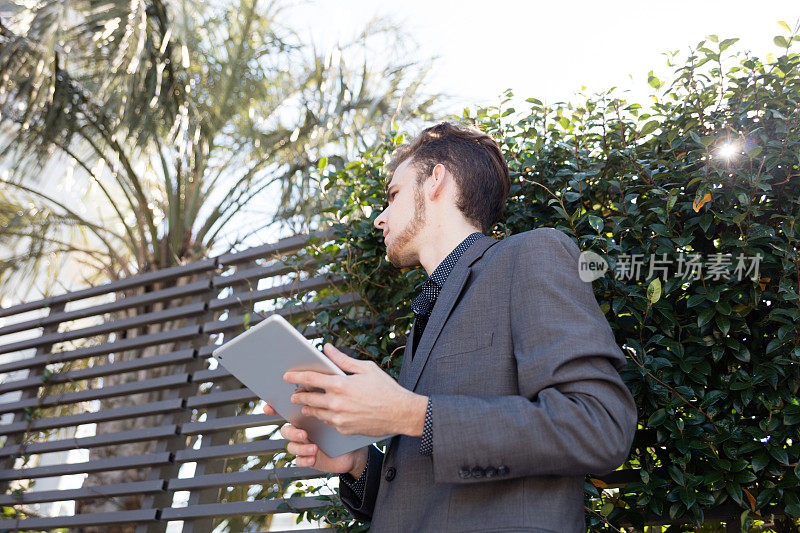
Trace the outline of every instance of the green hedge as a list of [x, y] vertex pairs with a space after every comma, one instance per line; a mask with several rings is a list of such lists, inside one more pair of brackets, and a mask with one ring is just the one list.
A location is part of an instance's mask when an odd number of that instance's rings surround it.
[[[512, 184], [506, 215], [492, 230], [497, 238], [544, 226], [555, 227], [575, 239], [581, 249], [595, 251], [609, 264], [609, 270], [593, 283], [597, 298], [630, 362], [622, 375], [637, 400], [641, 424], [625, 469], [640, 469], [638, 479], [618, 491], [602, 490], [602, 483], [586, 479], [587, 521], [593, 530], [614, 530], [609, 525], [632, 524], [640, 528], [647, 516], [700, 524], [707, 510], [732, 501], [747, 521], [767, 519], [772, 511], [800, 517], [798, 451], [800, 364], [800, 257], [797, 244], [800, 177], [800, 60], [790, 45], [799, 38], [792, 34], [774, 39], [781, 52], [767, 62], [728, 50], [736, 39], [703, 41], [666, 84], [650, 75], [656, 95], [645, 105], [619, 99], [612, 91], [585, 97], [580, 103], [547, 107], [531, 97], [524, 112], [509, 108], [510, 91], [499, 108], [465, 110], [461, 120], [491, 134], [502, 146], [511, 170]], [[394, 131], [378, 149], [322, 177], [335, 200], [328, 213], [339, 237], [336, 244], [311, 249], [316, 254], [348, 253], [348, 259], [333, 264], [330, 270], [346, 278], [347, 290], [357, 291], [369, 305], [316, 315], [317, 323], [335, 340], [397, 375], [401, 361], [401, 347], [413, 321], [410, 305], [424, 277], [424, 270], [399, 270], [387, 262], [382, 237], [371, 223], [385, 205], [383, 196], [384, 162], [403, 136]], [[343, 528], [361, 529], [334, 500], [327, 519]], [[639, 276], [623, 275], [624, 260], [639, 254], [643, 265]], [[699, 259], [701, 271], [680, 277], [678, 260]], [[667, 272], [649, 272], [651, 259], [667, 262]], [[316, 298], [335, 302], [338, 294], [322, 291]], [[724, 271], [725, 259], [731, 260], [727, 280]], [[735, 271], [739, 263], [750, 272]]]

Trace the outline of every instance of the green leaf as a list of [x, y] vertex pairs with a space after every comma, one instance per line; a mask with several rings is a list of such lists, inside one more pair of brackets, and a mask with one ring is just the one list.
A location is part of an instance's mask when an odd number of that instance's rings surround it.
[[732, 352], [735, 358], [743, 362], [749, 362], [751, 358], [750, 355], [750, 351], [744, 346], [740, 346], [740, 347], [732, 349]]
[[588, 220], [593, 229], [598, 233], [601, 233], [604, 227], [604, 223], [602, 218], [594, 215], [589, 215]]
[[662, 408], [655, 411], [648, 419], [647, 423], [648, 427], [653, 427], [658, 426], [662, 424], [666, 418], [666, 409]]
[[651, 305], [655, 303], [660, 299], [661, 295], [661, 283], [660, 278], [654, 278], [650, 283], [647, 290], [647, 298]]
[[648, 84], [652, 87], [658, 89], [664, 83], [660, 80], [654, 75], [652, 70], [651, 70], [648, 75]]
[[672, 210], [677, 200], [677, 193], [673, 194], [670, 194], [669, 199], [668, 197], [668, 202], [667, 206], [668, 210]]
[[719, 314], [715, 314], [715, 321], [723, 335], [727, 335], [730, 329], [730, 321], [726, 316]]
[[658, 129], [660, 125], [659, 121], [655, 120], [651, 120], [645, 124], [640, 132], [640, 136], [643, 137], [653, 132]]
[[712, 355], [713, 359], [715, 362], [719, 361], [724, 353], [725, 347], [721, 345], [716, 345], [712, 347]]
[[784, 511], [789, 515], [798, 518], [800, 517], [800, 503], [792, 503], [794, 504], [789, 504], [784, 507]]
[[800, 405], [793, 404], [789, 404], [784, 408], [783, 412], [783, 416], [784, 424], [789, 425], [793, 425], [800, 424]]
[[769, 457], [764, 453], [762, 452], [755, 455], [752, 460], [752, 466], [754, 471], [757, 472], [765, 467], [769, 462]]
[[789, 460], [787, 452], [785, 449], [772, 446], [767, 449], [771, 455], [780, 463], [785, 465], [789, 463]]
[[789, 42], [785, 37], [781, 36], [775, 36], [773, 40], [774, 44], [782, 48], [788, 48], [789, 46]]
[[712, 221], [713, 221], [713, 217], [711, 213], [705, 212], [700, 218], [699, 222], [701, 227], [703, 228], [704, 232], [708, 232], [708, 228], [709, 228]]
[[716, 311], [712, 308], [707, 308], [699, 313], [697, 321], [698, 327], [702, 327], [706, 325], [713, 317]]

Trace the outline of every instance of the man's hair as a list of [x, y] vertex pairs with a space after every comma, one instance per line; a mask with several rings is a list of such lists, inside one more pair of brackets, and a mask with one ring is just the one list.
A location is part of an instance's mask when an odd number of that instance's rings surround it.
[[388, 165], [389, 173], [387, 187], [396, 168], [406, 160], [411, 159], [411, 164], [417, 171], [417, 186], [422, 185], [437, 164], [441, 163], [451, 172], [457, 184], [456, 206], [467, 219], [478, 224], [482, 232], [487, 233], [504, 212], [507, 195], [510, 189], [510, 182], [508, 166], [496, 141], [490, 136], [472, 127], [454, 125], [448, 122], [442, 122], [425, 129], [412, 141], [397, 148]]

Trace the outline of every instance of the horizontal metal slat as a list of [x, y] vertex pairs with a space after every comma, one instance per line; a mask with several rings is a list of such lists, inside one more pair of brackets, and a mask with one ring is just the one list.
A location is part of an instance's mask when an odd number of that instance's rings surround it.
[[0, 520], [0, 530], [18, 530], [47, 529], [78, 526], [96, 526], [151, 521], [156, 521], [157, 509], [136, 510], [86, 514], [69, 516], [47, 517], [42, 517], [22, 519], [8, 519]]
[[192, 378], [194, 382], [200, 383], [204, 382], [213, 381], [227, 377], [233, 377], [224, 367], [218, 366], [217, 368], [198, 371], [194, 373]]
[[[186, 520], [202, 518], [239, 515], [270, 514], [284, 512], [292, 512], [292, 510], [305, 510], [329, 506], [330, 502], [312, 497], [291, 497], [249, 502], [216, 503], [177, 508], [166, 508], [162, 510], [161, 520]], [[290, 507], [289, 511], [279, 509], [284, 503]]]
[[[98, 412], [86, 413], [39, 419], [33, 421], [30, 425], [30, 430], [41, 430], [114, 420], [160, 414], [181, 410], [183, 400], [177, 398], [140, 405], [134, 405], [117, 408], [102, 410]], [[0, 426], [0, 436], [25, 431], [29, 422], [23, 421]]]
[[228, 390], [219, 392], [215, 392], [191, 397], [187, 399], [187, 408], [195, 408], [215, 406], [236, 402], [241, 402], [253, 400], [259, 397], [247, 388], [240, 389]]
[[176, 299], [207, 291], [211, 288], [210, 280], [202, 280], [185, 285], [172, 287], [135, 296], [127, 297], [107, 303], [74, 310], [51, 314], [40, 318], [12, 324], [0, 328], [0, 335], [41, 327], [52, 324], [70, 321], [91, 316], [100, 315], [129, 308], [152, 304], [166, 300]]
[[123, 279], [81, 290], [71, 292], [13, 306], [0, 310], [0, 317], [3, 317], [52, 306], [57, 304], [75, 301], [145, 285], [207, 271], [215, 269], [217, 265], [217, 258], [209, 258], [182, 265], [161, 269], [156, 271], [127, 277]]
[[85, 449], [103, 446], [114, 445], [158, 439], [169, 437], [179, 434], [179, 429], [176, 424], [123, 431], [111, 434], [103, 434], [85, 437], [64, 439], [44, 442], [30, 442], [24, 445], [13, 445], [0, 448], [0, 458], [15, 455], [47, 453], [75, 449]]
[[186, 423], [181, 426], [181, 434], [188, 435], [210, 433], [210, 432], [234, 429], [238, 429], [268, 425], [274, 425], [283, 423], [284, 419], [277, 416], [271, 416], [260, 414], [251, 414], [220, 418], [199, 422], [194, 422]]
[[324, 266], [317, 257], [299, 261], [295, 264], [278, 260], [266, 266], [260, 266], [236, 271], [227, 275], [219, 275], [214, 277], [212, 283], [213, 287], [218, 288], [222, 288], [237, 285], [244, 285], [255, 282], [261, 279], [265, 279], [294, 272], [298, 269], [305, 271], [317, 266]]
[[193, 325], [177, 329], [124, 339], [98, 345], [69, 351], [50, 353], [10, 362], [0, 365], [0, 373], [10, 372], [38, 366], [50, 363], [57, 363], [107, 354], [113, 352], [119, 352], [172, 342], [192, 337], [200, 333], [200, 326]]
[[233, 265], [248, 261], [255, 259], [265, 258], [270, 256], [289, 253], [300, 249], [308, 243], [313, 238], [323, 241], [331, 239], [334, 235], [333, 229], [327, 228], [326, 229], [314, 231], [307, 235], [298, 235], [285, 238], [273, 243], [251, 248], [238, 252], [234, 252], [222, 255], [216, 258], [219, 265], [224, 266]]
[[[252, 313], [249, 319], [250, 325], [254, 325], [263, 320], [260, 315], [262, 315], [267, 318], [273, 314], [277, 314], [287, 319], [302, 320], [310, 315], [327, 309], [340, 308], [343, 306], [356, 304], [362, 301], [360, 297], [353, 293], [345, 293], [340, 297], [336, 303], [330, 303], [310, 302], [302, 304], [296, 304], [272, 311], [259, 313]], [[241, 327], [244, 322], [244, 315], [229, 315], [226, 319], [210, 321], [204, 324], [204, 331], [208, 333], [223, 331], [230, 328]]]
[[0, 413], [19, 411], [29, 407], [33, 408], [38, 406], [47, 407], [72, 403], [147, 392], [168, 388], [190, 383], [189, 373], [181, 373], [140, 381], [134, 381], [96, 389], [90, 389], [60, 394], [49, 395], [41, 399], [33, 398], [21, 401], [0, 404]]
[[[58, 373], [51, 375], [48, 381], [49, 384], [71, 382], [105, 376], [112, 374], [117, 374], [156, 367], [173, 365], [188, 362], [195, 358], [195, 349], [185, 349], [157, 355], [100, 365]], [[42, 386], [41, 377], [32, 377], [0, 384], [0, 394]]]
[[341, 282], [341, 278], [324, 275], [321, 275], [300, 281], [295, 281], [278, 286], [236, 294], [223, 298], [211, 300], [209, 304], [209, 310], [217, 310], [241, 306], [250, 306], [257, 302], [284, 297], [288, 297], [309, 291], [335, 286]]
[[0, 345], [0, 354], [51, 345], [55, 343], [96, 336], [122, 330], [130, 329], [154, 323], [186, 318], [202, 314], [205, 310], [205, 302], [199, 302], [182, 306], [103, 323], [85, 328], [42, 335], [36, 338]]
[[167, 480], [153, 480], [105, 485], [99, 485], [74, 489], [39, 491], [31, 491], [22, 493], [18, 498], [7, 494], [0, 495], [0, 505], [9, 505], [79, 500], [90, 498], [123, 496], [135, 494], [141, 494], [156, 493], [164, 491], [167, 484]]
[[216, 349], [219, 345], [214, 344], [202, 346], [198, 348], [198, 358], [206, 358], [210, 356], [214, 349]]
[[310, 479], [323, 477], [326, 473], [307, 467], [282, 467], [284, 468], [243, 471], [232, 473], [202, 475], [191, 478], [168, 480], [168, 490], [175, 491], [180, 491], [246, 484], [258, 484], [263, 485], [270, 484], [282, 479]]
[[263, 439], [258, 441], [203, 447], [196, 449], [192, 449], [180, 450], [175, 452], [175, 461], [180, 463], [218, 458], [239, 457], [278, 451], [284, 449], [288, 441], [284, 439]]
[[166, 464], [171, 462], [171, 452], [163, 452], [131, 457], [127, 456], [102, 459], [80, 463], [60, 465], [52, 465], [18, 469], [12, 469], [0, 470], [0, 480], [28, 479], [113, 470], [123, 470], [131, 468], [154, 466]]

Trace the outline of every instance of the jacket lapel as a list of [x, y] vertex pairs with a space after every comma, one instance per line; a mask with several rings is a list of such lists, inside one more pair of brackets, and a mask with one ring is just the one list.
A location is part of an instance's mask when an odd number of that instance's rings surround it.
[[448, 277], [436, 302], [412, 360], [409, 345], [413, 343], [413, 328], [408, 340], [398, 383], [408, 390], [414, 391], [431, 350], [465, 285], [470, 273], [472, 264], [483, 255], [487, 249], [498, 241], [491, 237], [484, 236], [472, 244], [462, 256], [456, 264]]
[[401, 369], [398, 376], [398, 383], [402, 385], [407, 378], [411, 362], [414, 333], [417, 322], [415, 318], [410, 332], [407, 338], [403, 354], [403, 360], [401, 364]]
[[[416, 320], [414, 320], [411, 330], [406, 340], [403, 355], [403, 360], [401, 364], [401, 369], [398, 376], [398, 383], [402, 385], [407, 378], [411, 361], [414, 331], [416, 324]], [[387, 443], [385, 453], [385, 458], [388, 458], [397, 445], [400, 435], [394, 435]]]

